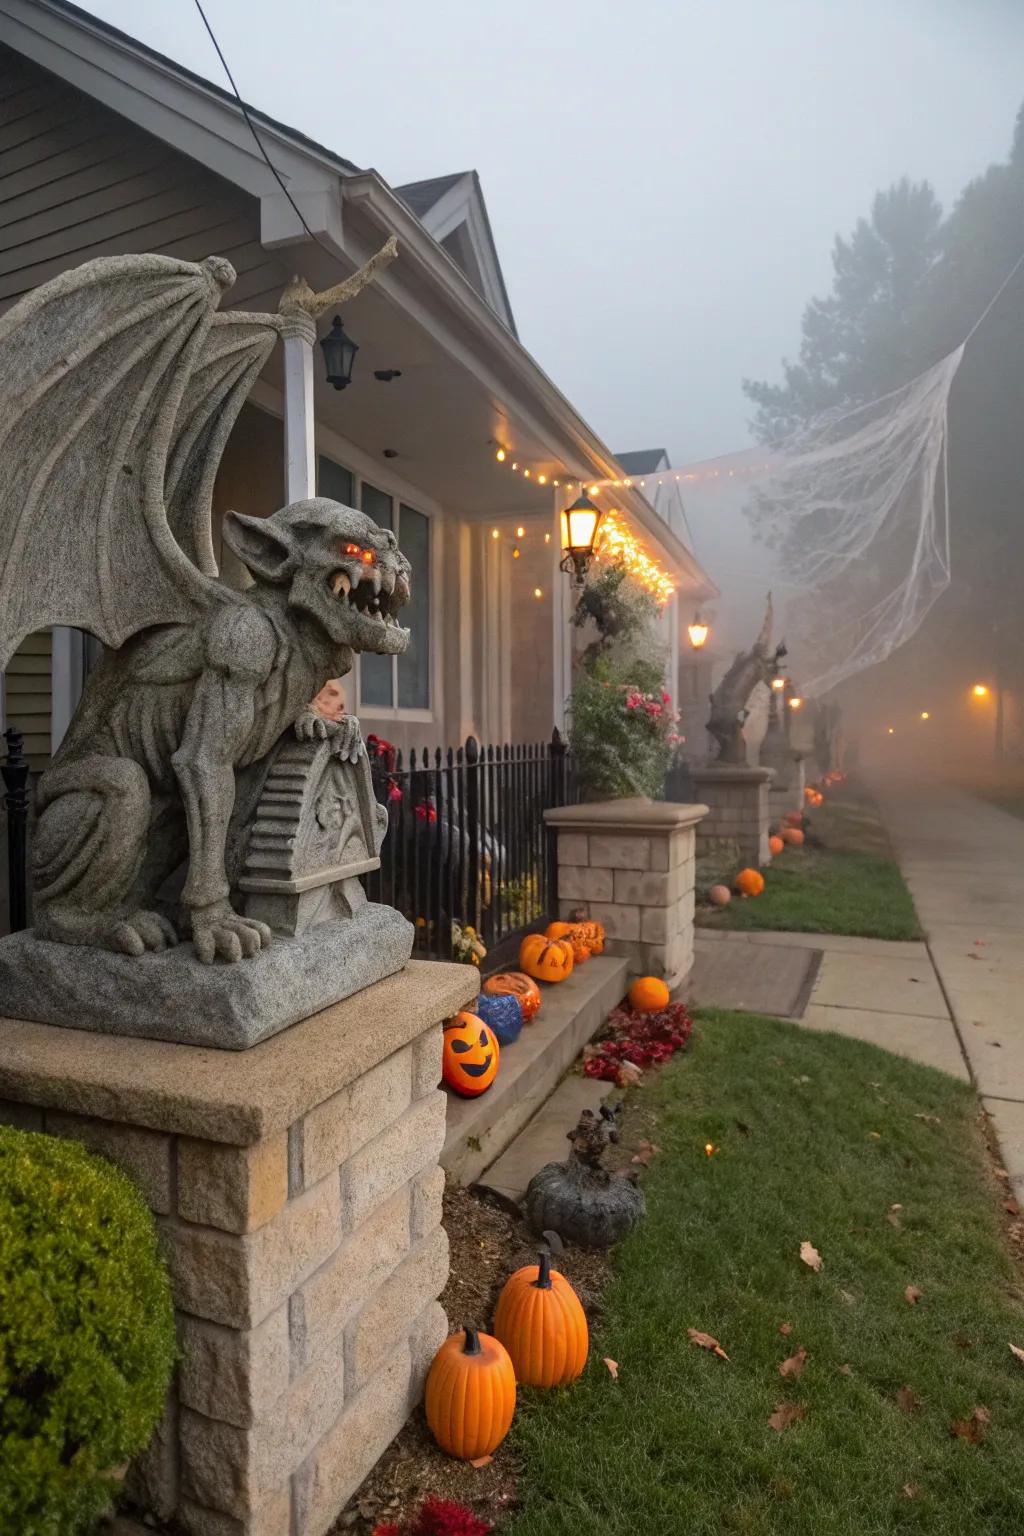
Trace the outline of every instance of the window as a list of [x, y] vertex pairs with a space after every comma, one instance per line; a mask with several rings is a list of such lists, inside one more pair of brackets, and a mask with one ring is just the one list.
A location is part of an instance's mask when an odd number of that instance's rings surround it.
[[364, 481], [361, 486], [360, 508], [381, 526], [391, 528], [411, 566], [411, 599], [401, 614], [401, 622], [412, 631], [409, 646], [401, 657], [384, 657], [364, 653], [359, 660], [359, 709], [429, 710], [430, 706], [430, 634], [431, 612], [430, 575], [430, 519], [407, 505], [395, 503], [390, 495]]
[[324, 455], [318, 457], [317, 484], [317, 494], [349, 506], [354, 506], [354, 477], [352, 472]]

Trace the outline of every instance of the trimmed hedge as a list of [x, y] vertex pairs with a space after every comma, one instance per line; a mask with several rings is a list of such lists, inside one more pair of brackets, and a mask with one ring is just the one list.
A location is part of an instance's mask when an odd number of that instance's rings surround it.
[[145, 1447], [161, 1415], [176, 1353], [174, 1322], [167, 1272], [158, 1250], [153, 1220], [138, 1191], [120, 1171], [74, 1142], [0, 1127], [0, 1532], [29, 1536], [68, 1536], [86, 1529], [108, 1508], [121, 1466]]

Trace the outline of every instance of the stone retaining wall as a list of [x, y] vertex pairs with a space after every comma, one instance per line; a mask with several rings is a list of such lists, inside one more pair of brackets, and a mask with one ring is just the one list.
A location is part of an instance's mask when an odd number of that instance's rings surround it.
[[182, 1357], [167, 1413], [154, 1441], [130, 1474], [129, 1490], [143, 1506], [195, 1536], [322, 1536], [418, 1402], [427, 1366], [448, 1328], [437, 1298], [448, 1277], [448, 1239], [440, 1224], [444, 1176], [437, 1163], [444, 1139], [446, 1101], [440, 1084], [441, 1020], [472, 1000], [479, 978], [470, 968], [420, 963], [242, 1054], [113, 1038], [0, 1019], [0, 1120], [80, 1140], [133, 1176], [156, 1216], [171, 1272]]
[[679, 986], [692, 969], [695, 872], [695, 829], [708, 808], [637, 798], [559, 808], [545, 812], [545, 819], [558, 833], [558, 890], [560, 918], [570, 918], [581, 910], [604, 925], [609, 953], [627, 956], [633, 973], [663, 976], [671, 987]]

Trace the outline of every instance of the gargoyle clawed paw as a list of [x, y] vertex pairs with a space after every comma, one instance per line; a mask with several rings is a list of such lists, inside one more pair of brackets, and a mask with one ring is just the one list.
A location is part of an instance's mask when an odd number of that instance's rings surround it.
[[271, 946], [272, 936], [269, 926], [259, 920], [238, 916], [226, 901], [192, 912], [192, 937], [197, 958], [204, 964], [212, 964], [217, 957], [232, 963], [254, 956], [262, 949]]
[[339, 720], [326, 719], [313, 711], [308, 711], [297, 720], [294, 727], [297, 738], [301, 741], [330, 741], [332, 754], [343, 761], [357, 762], [364, 749], [358, 719], [350, 715], [345, 715]]
[[108, 940], [110, 947], [119, 952], [132, 956], [138, 956], [148, 951], [161, 951], [175, 946], [178, 941], [177, 933], [169, 920], [160, 914], [150, 911], [137, 911], [119, 922], [111, 929]]

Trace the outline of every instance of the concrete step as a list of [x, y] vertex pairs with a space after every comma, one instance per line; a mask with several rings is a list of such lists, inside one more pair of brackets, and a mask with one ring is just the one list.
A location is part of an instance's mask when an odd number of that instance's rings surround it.
[[591, 1039], [624, 996], [628, 985], [626, 960], [612, 956], [595, 956], [554, 987], [542, 984], [543, 1006], [533, 1023], [525, 1025], [517, 1042], [503, 1050], [499, 1071], [492, 1087], [477, 1099], [464, 1099], [449, 1093], [446, 1139], [440, 1162], [460, 1183], [471, 1184], [506, 1148], [552, 1093], [581, 1049]]
[[547, 1163], [564, 1161], [569, 1153], [568, 1133], [575, 1127], [582, 1112], [587, 1109], [597, 1111], [603, 1101], [616, 1088], [614, 1083], [570, 1073], [559, 1084], [553, 1093], [494, 1163], [481, 1174], [476, 1185], [520, 1203], [532, 1176]]

